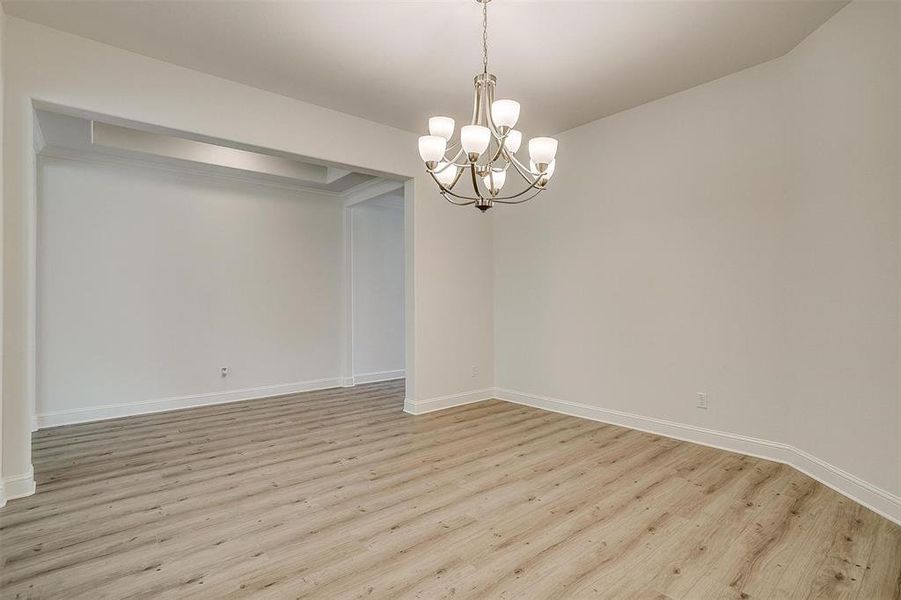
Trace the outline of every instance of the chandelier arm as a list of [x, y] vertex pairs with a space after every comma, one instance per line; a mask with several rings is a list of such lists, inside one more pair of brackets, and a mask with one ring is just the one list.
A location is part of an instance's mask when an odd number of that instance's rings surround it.
[[496, 161], [501, 155], [504, 149], [504, 143], [507, 136], [502, 136], [498, 138], [496, 136], [494, 140], [498, 143], [498, 147], [497, 151], [494, 155], [489, 162], [489, 165]]
[[527, 193], [531, 190], [536, 190], [536, 195], [547, 188], [537, 182], [529, 186], [524, 189], [518, 193], [506, 196], [500, 196], [491, 198], [496, 201], [506, 201], [515, 199]]
[[464, 171], [460, 170], [455, 177], [454, 181], [448, 186], [444, 186], [435, 176], [434, 172], [428, 172], [439, 188], [439, 191], [443, 196], [446, 192], [458, 198], [475, 201], [475, 199], [460, 195], [453, 192], [452, 189], [456, 184], [459, 180], [463, 172]]
[[496, 138], [500, 138], [501, 136], [496, 126], [493, 121], [490, 108], [494, 101], [494, 88], [492, 87], [486, 91], [487, 104], [489, 108], [486, 112], [486, 122], [492, 133]]
[[537, 180], [536, 178], [532, 177], [532, 173], [523, 173], [518, 166], [511, 162], [514, 166], [514, 170], [519, 177], [529, 186], [533, 185]]
[[489, 142], [487, 147], [485, 151], [480, 158], [484, 159], [484, 166], [490, 170], [492, 164], [494, 160], [492, 146], [496, 141], [493, 136], [489, 138]]
[[449, 164], [445, 167], [431, 171], [426, 170], [427, 173], [441, 173], [446, 169], [452, 166], [456, 167], [459, 169], [464, 171], [470, 167], [469, 163], [447, 163]]
[[505, 151], [504, 154], [510, 161], [519, 173], [527, 181], [533, 181], [537, 183], [541, 178], [541, 174], [537, 175], [530, 170], [532, 169], [527, 169], [524, 164], [521, 163], [515, 154], [511, 154]]
[[536, 196], [544, 190], [544, 188], [540, 188], [533, 193], [527, 197], [519, 200], [512, 200], [494, 199], [494, 202], [501, 204], [507, 204], [509, 205], [514, 204], [518, 204], [526, 202], [530, 200]]
[[504, 155], [514, 166], [517, 171], [526, 181], [534, 184], [540, 180], [540, 176], [536, 176], [521, 163], [514, 155], [504, 151]]
[[447, 188], [440, 185], [439, 193], [443, 194], [441, 195], [448, 194], [456, 198], [473, 202], [477, 202], [479, 199], [458, 194]]
[[460, 168], [462, 169], [457, 169], [457, 172], [454, 178], [454, 179], [446, 189], [450, 190], [451, 189], [455, 186], [460, 179], [464, 171], [464, 169]]
[[467, 165], [459, 165], [454, 162], [460, 157], [460, 155], [463, 153], [462, 148], [452, 159], [448, 159], [446, 155], [443, 162], [447, 163], [442, 168], [438, 169], [427, 170], [427, 172], [434, 173], [440, 173], [447, 169], [452, 165], [459, 167], [464, 167]]
[[[485, 201], [484, 197], [474, 198], [465, 196], [458, 194], [443, 186], [439, 182], [439, 193], [446, 199], [453, 204], [463, 206], [473, 204], [480, 200]], [[533, 193], [526, 198], [519, 200], [514, 200], [529, 192], [533, 185], [517, 194], [503, 197], [492, 197], [491, 201], [506, 204], [518, 204], [530, 200], [546, 189], [543, 187], [537, 187]], [[451, 200], [447, 195], [467, 201], [462, 203]]]
[[[456, 181], [452, 183], [450, 187], [443, 186], [432, 173], [429, 173], [438, 186], [439, 188], [439, 193], [446, 197], [445, 195], [448, 194], [458, 199], [470, 201], [469, 203], [479, 202], [480, 198], [474, 198], [459, 194], [451, 190], [451, 187], [456, 184]], [[458, 173], [457, 180], [462, 175], [463, 171], [462, 170]]]
[[[547, 188], [535, 181], [535, 183], [522, 190], [521, 192], [507, 196], [493, 196], [489, 199], [493, 201], [499, 201], [505, 203], [521, 203], [519, 202], [508, 202], [528, 193], [531, 189], [536, 191], [528, 198], [530, 199]], [[477, 196], [476, 198], [466, 196], [456, 193], [449, 188], [442, 185], [433, 177], [439, 187], [439, 192], [443, 195], [446, 193], [456, 198], [473, 202], [487, 200], [479, 191], [477, 187], [475, 188]], [[476, 185], [474, 180], [474, 186]]]
[[466, 206], [470, 205], [475, 204], [476, 200], [472, 200], [465, 202], [457, 202], [451, 199], [446, 193], [442, 191], [441, 194], [448, 202], [457, 206]]
[[[530, 190], [535, 190], [535, 194], [533, 196], [538, 194], [538, 192], [542, 192], [546, 189], [536, 183], [526, 188], [522, 191], [517, 194], [512, 194], [508, 196], [497, 196], [491, 199], [499, 201], [508, 200], [514, 200], [518, 198], [524, 194], [528, 194]], [[515, 202], [512, 204], [516, 204]]]

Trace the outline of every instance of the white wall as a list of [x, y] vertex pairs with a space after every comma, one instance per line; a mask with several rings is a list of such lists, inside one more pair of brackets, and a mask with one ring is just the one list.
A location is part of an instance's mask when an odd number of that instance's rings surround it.
[[353, 331], [352, 335], [353, 375], [356, 382], [402, 377], [404, 367], [404, 313], [403, 309], [404, 279], [404, 214], [402, 202], [393, 206], [377, 200], [357, 204], [349, 208], [352, 213], [353, 288]]
[[787, 439], [805, 450], [901, 496], [901, 400], [899, 360], [899, 300], [901, 189], [901, 2], [854, 2], [806, 39], [785, 61], [787, 113], [786, 158], [790, 204], [780, 213], [789, 234], [783, 255], [791, 277], [787, 283], [792, 317], [786, 328], [787, 350], [791, 358]]
[[[851, 486], [860, 485], [889, 511], [898, 511], [901, 488], [899, 389], [899, 110], [898, 3], [852, 2], [786, 57], [563, 133], [553, 190], [528, 206], [495, 214], [496, 385], [514, 398], [547, 397], [588, 406], [572, 410], [614, 418], [651, 417], [630, 422], [736, 448], [771, 449], [777, 457], [795, 447], [814, 456], [809, 461]], [[695, 392], [709, 392], [709, 410], [695, 409]], [[740, 436], [782, 443], [770, 446]]]
[[[5, 50], [6, 40], [6, 16], [0, 3], [0, 280], [3, 280], [3, 221], [4, 169], [3, 152], [4, 128], [2, 115], [3, 113], [6, 72], [6, 54]], [[2, 369], [0, 369], [0, 507], [5, 505], [7, 497], [4, 481], [3, 454], [3, 412], [2, 408], [3, 402], [3, 378]], [[0, 340], [3, 335], [3, 319], [0, 317]], [[3, 301], [2, 294], [0, 294], [0, 316], [3, 310]], [[2, 357], [2, 344], [0, 344], [0, 357]]]
[[[80, 114], [95, 114], [268, 148], [314, 159], [407, 178], [406, 191], [406, 351], [407, 399], [412, 403], [450, 395], [483, 393], [493, 383], [491, 217], [444, 203], [423, 171], [417, 150], [417, 135], [141, 56], [16, 19], [7, 20], [4, 156], [3, 405], [3, 476], [21, 483], [14, 492], [7, 486], [8, 497], [31, 493], [30, 430], [35, 394], [35, 228], [36, 224], [33, 153], [33, 103], [37, 101], [73, 108]], [[473, 363], [481, 367], [477, 378], [470, 375]]]
[[[182, 406], [191, 400], [182, 397], [205, 393], [204, 402], [231, 398], [238, 389], [255, 396], [339, 385], [341, 297], [342, 205], [333, 197], [168, 170], [41, 157], [39, 162], [38, 257], [37, 417], [40, 425], [52, 425]], [[219, 372], [224, 365], [231, 372], [224, 379]]]

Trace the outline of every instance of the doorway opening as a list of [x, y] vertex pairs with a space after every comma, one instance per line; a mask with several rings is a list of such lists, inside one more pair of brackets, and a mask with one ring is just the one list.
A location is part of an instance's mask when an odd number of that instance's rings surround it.
[[36, 114], [36, 173], [34, 359], [33, 429], [402, 378], [407, 374], [412, 307], [407, 284], [412, 220], [404, 215], [412, 205], [412, 186], [393, 176], [221, 140], [200, 139], [189, 134], [61, 111], [38, 109]]

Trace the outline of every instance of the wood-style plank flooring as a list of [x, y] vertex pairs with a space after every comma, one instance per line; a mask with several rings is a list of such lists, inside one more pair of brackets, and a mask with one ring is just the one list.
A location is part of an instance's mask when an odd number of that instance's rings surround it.
[[498, 401], [485, 402], [416, 417], [402, 413], [403, 383], [383, 383], [50, 429], [34, 435], [34, 459], [39, 492], [0, 509], [0, 597], [5, 598], [533, 598], [859, 598], [868, 600], [899, 598], [901, 528], [787, 466], [643, 433]]

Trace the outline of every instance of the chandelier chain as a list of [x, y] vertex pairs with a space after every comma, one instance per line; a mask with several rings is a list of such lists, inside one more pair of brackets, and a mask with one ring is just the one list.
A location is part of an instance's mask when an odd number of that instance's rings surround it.
[[488, 73], [488, 42], [487, 19], [487, 1], [481, 1], [482, 9], [482, 24], [483, 32], [482, 30], [483, 54], [483, 73]]

